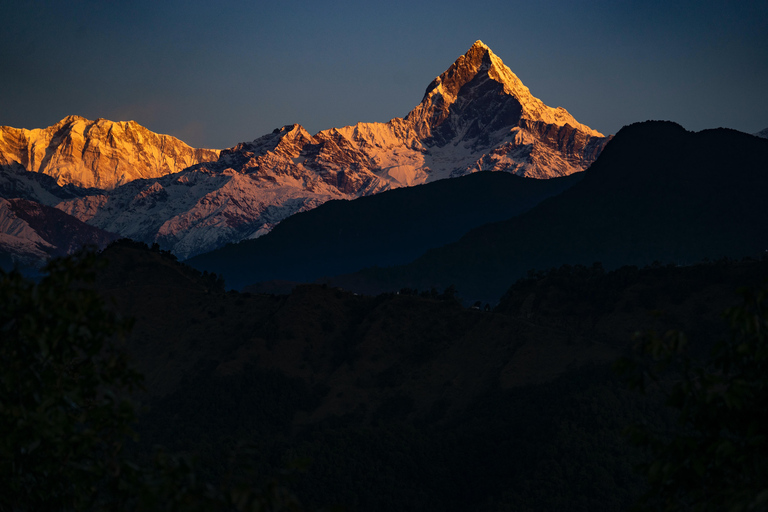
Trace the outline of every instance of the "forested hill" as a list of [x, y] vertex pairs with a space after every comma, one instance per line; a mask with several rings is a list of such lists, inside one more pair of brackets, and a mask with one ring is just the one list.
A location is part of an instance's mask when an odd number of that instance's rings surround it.
[[493, 311], [461, 307], [452, 290], [410, 290], [368, 298], [321, 284], [301, 286], [285, 296], [226, 292], [218, 275], [204, 275], [176, 261], [170, 254], [122, 241], [103, 251], [108, 264], [97, 282], [119, 311], [137, 319], [126, 346], [140, 370], [147, 375], [147, 391], [142, 398], [149, 410], [138, 424], [144, 447], [159, 443], [172, 449], [197, 453], [210, 475], [222, 474], [225, 456], [241, 442], [253, 443], [257, 466], [272, 475], [292, 461], [308, 457], [312, 462], [290, 485], [309, 508], [341, 503], [348, 510], [573, 510], [627, 510], [644, 488], [631, 466], [645, 457], [619, 434], [630, 423], [641, 420], [663, 425], [669, 418], [662, 405], [627, 390], [610, 365], [631, 348], [635, 330], [679, 328], [689, 332], [693, 345], [707, 346], [726, 331], [718, 316], [722, 308], [738, 303], [737, 288], [758, 284], [768, 279], [768, 262], [723, 260], [689, 267], [661, 266], [604, 271], [601, 267], [566, 266], [516, 282]]

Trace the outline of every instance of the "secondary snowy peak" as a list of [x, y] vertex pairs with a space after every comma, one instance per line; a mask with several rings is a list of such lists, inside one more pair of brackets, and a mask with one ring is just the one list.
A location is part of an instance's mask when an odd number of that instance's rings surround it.
[[460, 57], [428, 86], [422, 101], [405, 119], [413, 123], [422, 136], [428, 136], [454, 112], [463, 110], [468, 102], [475, 103], [484, 96], [504, 94], [507, 98], [493, 98], [486, 107], [493, 108], [502, 103], [509, 103], [507, 122], [523, 120], [563, 126], [569, 125], [587, 135], [597, 137], [604, 137], [601, 133], [578, 122], [562, 107], [554, 108], [548, 107], [540, 100], [532, 95], [529, 90], [522, 82], [487, 45], [478, 40], [472, 46], [467, 53]]
[[768, 139], [768, 128], [765, 129], [754, 134], [755, 136]]
[[241, 143], [231, 148], [221, 151], [219, 163], [239, 170], [244, 167], [259, 168], [273, 159], [267, 158], [265, 162], [264, 157], [270, 155], [290, 159], [297, 158], [303, 147], [314, 142], [314, 138], [300, 125], [295, 124], [284, 126], [251, 142]]
[[4, 126], [0, 127], [0, 165], [21, 164], [26, 170], [46, 174], [55, 178], [59, 185], [71, 184], [82, 187], [94, 187], [109, 189], [139, 178], [155, 178], [180, 171], [192, 165], [218, 159], [219, 150], [195, 149], [172, 136], [157, 134], [132, 121], [115, 122], [104, 119], [92, 121], [79, 116], [69, 116], [49, 128], [28, 130]]

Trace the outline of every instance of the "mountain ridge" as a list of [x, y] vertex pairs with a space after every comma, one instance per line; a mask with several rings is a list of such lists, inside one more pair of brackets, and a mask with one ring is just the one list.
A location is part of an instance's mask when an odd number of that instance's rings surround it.
[[[17, 267], [27, 270], [41, 260], [69, 254], [87, 245], [102, 249], [109, 243], [119, 238], [118, 235], [90, 226], [59, 210], [27, 199], [8, 199], [0, 198], [0, 268], [7, 270]], [[14, 255], [10, 259], [6, 255]]]

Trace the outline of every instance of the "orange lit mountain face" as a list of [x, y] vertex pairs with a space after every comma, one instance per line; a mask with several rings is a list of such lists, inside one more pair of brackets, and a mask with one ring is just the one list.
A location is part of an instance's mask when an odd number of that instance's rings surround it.
[[[230, 243], [262, 235], [291, 214], [313, 208], [331, 199], [352, 199], [395, 188], [411, 186], [485, 170], [510, 172], [525, 177], [546, 178], [569, 175], [586, 169], [597, 157], [609, 138], [577, 122], [565, 109], [548, 107], [535, 97], [487, 46], [479, 41], [429, 85], [422, 101], [407, 116], [384, 123], [365, 123], [326, 130], [312, 135], [299, 125], [286, 126], [255, 140], [222, 151], [193, 149], [171, 136], [155, 134], [133, 122], [90, 121], [73, 115], [44, 130], [28, 130], [0, 127], [0, 190], [5, 198], [22, 197], [56, 207], [90, 225], [134, 239], [162, 245], [183, 259]], [[61, 185], [96, 188], [89, 190], [58, 189], [21, 183], [27, 180], [20, 169], [50, 175]]]
[[219, 154], [218, 150], [196, 149], [171, 136], [157, 134], [134, 122], [114, 122], [103, 119], [91, 121], [79, 116], [69, 116], [49, 128], [29, 130], [0, 126], [0, 164], [20, 163], [28, 171], [43, 173], [55, 178], [60, 186], [70, 184], [80, 187], [96, 187], [102, 189], [112, 189], [122, 184], [138, 179], [155, 178], [180, 171], [194, 164], [216, 160]]

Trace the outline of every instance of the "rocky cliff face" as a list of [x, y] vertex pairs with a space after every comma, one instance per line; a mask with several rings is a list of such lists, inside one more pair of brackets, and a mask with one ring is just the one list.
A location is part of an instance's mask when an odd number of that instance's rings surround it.
[[429, 85], [422, 101], [407, 116], [384, 123], [365, 123], [326, 130], [312, 135], [299, 125], [287, 125], [255, 140], [222, 151], [196, 150], [171, 137], [155, 134], [133, 122], [90, 121], [74, 116], [44, 130], [0, 129], [0, 196], [22, 197], [53, 206], [95, 227], [149, 243], [157, 243], [184, 259], [229, 243], [262, 235], [291, 214], [313, 208], [331, 199], [352, 199], [399, 187], [411, 186], [485, 170], [509, 172], [523, 176], [545, 178], [567, 175], [587, 169], [610, 139], [578, 122], [563, 108], [550, 108], [537, 99], [486, 45], [479, 41]]
[[192, 165], [217, 159], [220, 151], [192, 148], [174, 137], [157, 134], [134, 122], [114, 122], [103, 119], [93, 121], [77, 116], [69, 116], [53, 126], [43, 129], [26, 130], [4, 126], [0, 128], [0, 165], [19, 163], [27, 170], [41, 173], [54, 177], [59, 185], [72, 184], [81, 187], [97, 187], [103, 189], [112, 189], [117, 186], [140, 178], [155, 178], [180, 171]]

